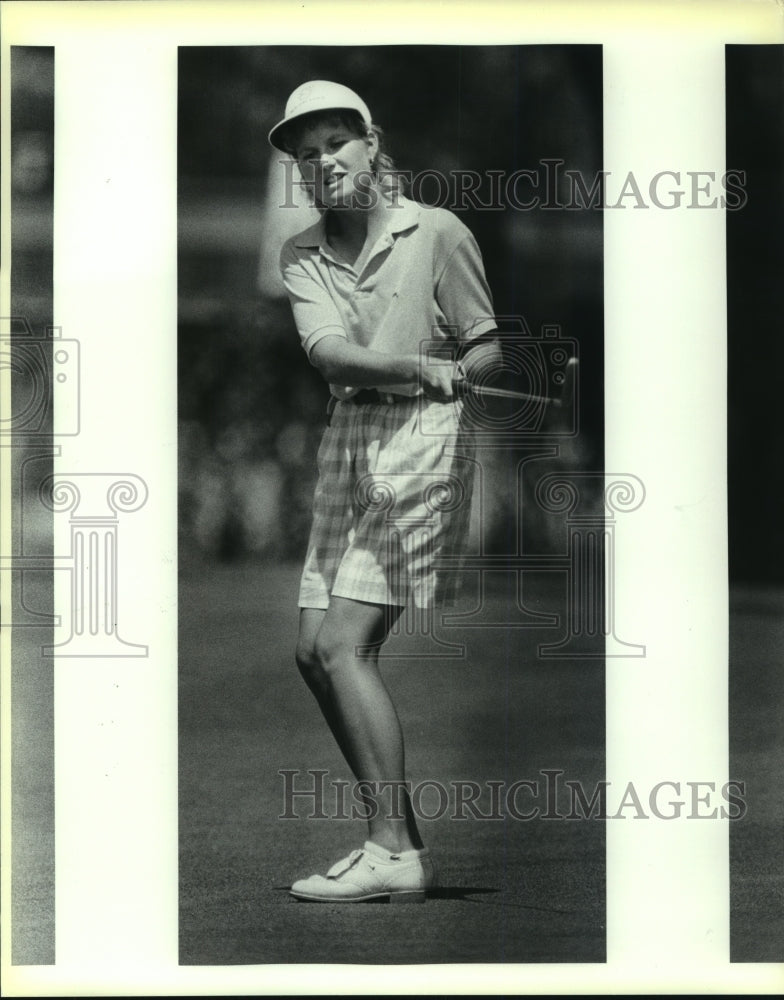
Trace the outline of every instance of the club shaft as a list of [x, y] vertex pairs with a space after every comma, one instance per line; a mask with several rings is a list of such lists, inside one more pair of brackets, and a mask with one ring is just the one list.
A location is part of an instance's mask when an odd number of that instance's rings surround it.
[[464, 380], [459, 380], [454, 383], [455, 391], [469, 392], [477, 395], [489, 397], [513, 399], [557, 406], [561, 406], [561, 401], [553, 398], [514, 390], [510, 390], [493, 387], [477, 385]]

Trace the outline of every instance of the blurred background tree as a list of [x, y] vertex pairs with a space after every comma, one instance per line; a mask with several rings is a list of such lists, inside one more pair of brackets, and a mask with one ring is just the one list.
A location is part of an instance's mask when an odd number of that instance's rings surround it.
[[726, 97], [727, 169], [743, 170], [747, 200], [742, 210], [726, 213], [727, 277], [729, 570], [731, 581], [784, 583], [784, 523], [781, 515], [784, 478], [780, 457], [784, 451], [784, 421], [782, 417], [779, 374], [784, 370], [784, 338], [781, 331], [784, 312], [784, 114], [784, 45], [727, 45], [726, 50]]
[[2, 361], [10, 370], [11, 391], [10, 428], [19, 432], [11, 460], [14, 501], [23, 490], [23, 503], [13, 503], [9, 512], [17, 542], [21, 537], [23, 507], [25, 520], [25, 547], [40, 554], [51, 550], [51, 515], [39, 502], [37, 494], [40, 480], [51, 472], [52, 384], [48, 384], [44, 393], [28, 358], [26, 339], [34, 342], [33, 357], [39, 356], [43, 371], [50, 372], [52, 363], [51, 332], [53, 324], [54, 129], [54, 48], [41, 46], [13, 46], [11, 61], [11, 110], [10, 121], [11, 157], [11, 255], [10, 281], [12, 321], [8, 331], [18, 338]]

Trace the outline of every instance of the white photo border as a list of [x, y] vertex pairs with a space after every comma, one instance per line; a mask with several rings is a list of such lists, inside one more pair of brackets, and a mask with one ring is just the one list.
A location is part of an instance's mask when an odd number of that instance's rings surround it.
[[[4, 124], [8, 119], [10, 45], [54, 45], [56, 109], [55, 202], [55, 323], [82, 342], [84, 412], [95, 414], [60, 460], [70, 469], [139, 475], [150, 495], [123, 537], [127, 577], [146, 584], [129, 591], [123, 607], [128, 633], [149, 645], [149, 656], [134, 660], [55, 660], [56, 766], [57, 963], [51, 967], [11, 966], [8, 926], [3, 934], [2, 965], [5, 995], [247, 995], [338, 992], [569, 993], [779, 992], [784, 984], [782, 966], [729, 963], [728, 823], [608, 823], [608, 961], [601, 965], [398, 967], [379, 990], [379, 969], [328, 966], [180, 967], [177, 942], [176, 219], [177, 48], [182, 45], [405, 44], [431, 36], [441, 44], [601, 43], [604, 53], [604, 170], [648, 176], [665, 169], [724, 170], [724, 45], [784, 42], [782, 7], [768, 2], [596, 3], [379, 4], [372, 8], [355, 3], [39, 2], [0, 4]], [[607, 780], [649, 787], [664, 778], [727, 780], [726, 312], [724, 214], [722, 212], [605, 212], [605, 375], [606, 469], [633, 472], [646, 484], [646, 505], [618, 533], [618, 614], [628, 632], [647, 642], [647, 659], [607, 661]], [[9, 856], [9, 638], [3, 638], [3, 860]], [[9, 315], [8, 212], [4, 212], [0, 315]], [[8, 921], [10, 879], [4, 875], [2, 903]], [[3, 125], [3, 167], [9, 162], [8, 129]], [[8, 205], [9, 170], [3, 169], [3, 201]], [[699, 519], [687, 513], [699, 501]]]

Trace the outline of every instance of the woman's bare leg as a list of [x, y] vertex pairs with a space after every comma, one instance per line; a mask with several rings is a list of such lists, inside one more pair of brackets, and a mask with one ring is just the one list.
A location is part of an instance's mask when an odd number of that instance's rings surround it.
[[356, 771], [350, 747], [346, 741], [340, 717], [334, 707], [329, 680], [316, 655], [316, 639], [327, 611], [320, 609], [302, 608], [300, 614], [299, 634], [296, 655], [296, 662], [304, 679], [317, 701], [323, 715], [347, 763], [356, 777]]
[[[301, 617], [297, 661], [357, 781], [369, 783], [363, 796], [369, 811], [369, 839], [393, 852], [422, 848], [409, 797], [401, 791], [405, 778], [404, 742], [399, 719], [378, 668], [378, 650], [402, 609], [333, 597], [327, 612], [304, 608]], [[377, 790], [380, 783], [388, 783], [386, 789]]]

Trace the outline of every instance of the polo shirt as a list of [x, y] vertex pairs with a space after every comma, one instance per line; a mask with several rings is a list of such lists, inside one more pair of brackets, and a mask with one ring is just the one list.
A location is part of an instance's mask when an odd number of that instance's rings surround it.
[[[388, 220], [360, 272], [335, 256], [327, 240], [324, 215], [317, 223], [285, 242], [279, 262], [302, 344], [308, 356], [323, 337], [336, 334], [357, 345], [392, 354], [418, 354], [422, 341], [469, 341], [496, 328], [491, 297], [477, 243], [469, 229], [449, 210], [425, 206], [401, 197], [388, 203]], [[421, 390], [415, 383], [382, 387], [389, 393], [414, 395]], [[356, 387], [331, 385], [332, 395], [343, 400], [355, 392]]]

